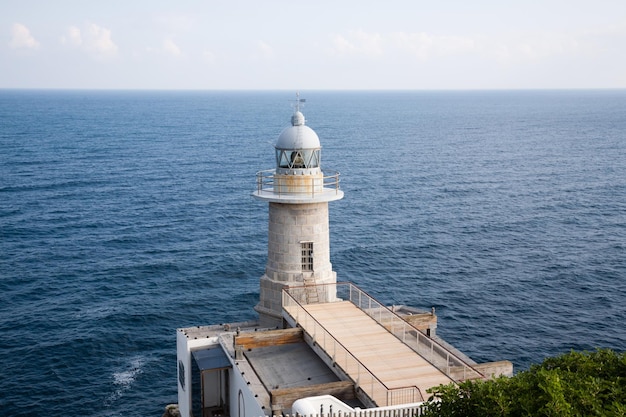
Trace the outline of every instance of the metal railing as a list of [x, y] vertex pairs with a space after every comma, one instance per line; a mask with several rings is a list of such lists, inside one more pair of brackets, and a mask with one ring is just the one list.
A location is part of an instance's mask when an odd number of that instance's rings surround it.
[[[311, 414], [298, 414], [300, 413], [275, 415], [271, 417], [417, 417], [422, 416], [424, 412], [422, 404], [411, 404], [413, 405], [389, 407], [381, 407], [370, 409], [355, 409], [351, 411], [345, 411], [339, 410], [335, 412], [331, 410], [327, 412]], [[270, 417], [269, 415], [259, 417]]]
[[[258, 195], [270, 194], [279, 195], [291, 195], [296, 194], [314, 197], [319, 194], [332, 193], [338, 194], [339, 190], [339, 173], [335, 172], [331, 175], [325, 175], [321, 177], [295, 175], [291, 176], [276, 176], [276, 169], [258, 171], [256, 175], [257, 191]], [[289, 187], [286, 183], [287, 178], [297, 181], [296, 187]]]
[[[389, 388], [381, 381], [362, 363], [309, 313], [304, 308], [306, 295], [304, 287], [284, 289], [283, 294], [283, 309], [310, 337], [314, 345], [318, 345], [328, 356], [332, 360], [333, 366], [339, 367], [355, 384], [356, 388], [362, 390], [377, 406], [389, 406], [399, 404], [420, 402], [424, 400], [420, 389], [415, 386], [396, 388]], [[297, 290], [295, 296], [291, 294], [291, 290]]]
[[[328, 295], [322, 298], [328, 302], [348, 300], [386, 329], [406, 345], [453, 380], [458, 382], [470, 379], [485, 378], [482, 374], [455, 354], [439, 343], [427, 336], [391, 310], [351, 283], [338, 283], [334, 284], [317, 284], [322, 288], [321, 292]], [[292, 294], [293, 299], [298, 299], [301, 303], [306, 304], [306, 299], [298, 295], [305, 287], [292, 287], [285, 290]]]
[[[302, 415], [297, 413], [291, 414], [281, 414], [280, 416], [274, 415], [271, 417], [418, 417], [423, 415], [423, 411], [421, 403], [413, 405], [400, 407], [383, 407], [371, 409], [359, 409], [344, 412], [340, 410], [336, 412], [331, 411], [323, 413], [318, 413], [306, 415]], [[259, 417], [270, 417], [269, 415]]]
[[456, 381], [483, 378], [483, 375], [462, 359], [434, 340], [424, 334], [381, 303], [362, 290], [350, 283], [338, 284], [338, 297], [345, 297], [385, 328], [405, 344], [452, 379]]

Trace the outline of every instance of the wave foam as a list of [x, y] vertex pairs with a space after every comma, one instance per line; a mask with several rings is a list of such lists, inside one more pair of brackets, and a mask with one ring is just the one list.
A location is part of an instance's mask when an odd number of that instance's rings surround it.
[[142, 367], [144, 366], [147, 361], [145, 357], [141, 356], [132, 358], [124, 369], [113, 373], [112, 375], [115, 388], [104, 403], [109, 405], [123, 396], [126, 391], [130, 388], [136, 379], [143, 371]]

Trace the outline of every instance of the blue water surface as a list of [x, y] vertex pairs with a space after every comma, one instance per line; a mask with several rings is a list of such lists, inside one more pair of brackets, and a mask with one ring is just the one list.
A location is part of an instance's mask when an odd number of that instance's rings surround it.
[[[291, 118], [291, 92], [0, 91], [0, 370], [0, 405], [6, 415], [157, 416], [176, 399], [175, 328], [252, 319], [267, 255], [267, 206], [251, 198], [257, 170], [274, 168], [273, 143]], [[340, 281], [352, 281], [384, 303], [437, 308], [440, 335], [479, 362], [510, 359], [518, 370], [564, 351], [606, 347], [626, 351], [626, 90], [606, 91], [343, 92], [306, 91], [305, 117], [322, 141], [322, 169], [340, 172], [345, 199], [330, 204], [331, 260]]]

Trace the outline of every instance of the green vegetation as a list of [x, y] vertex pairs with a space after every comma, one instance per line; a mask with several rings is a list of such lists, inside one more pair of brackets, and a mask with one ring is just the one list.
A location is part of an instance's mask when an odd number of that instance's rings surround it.
[[423, 416], [432, 417], [474, 417], [509, 416], [513, 417], [530, 416], [571, 417], [610, 416], [626, 416], [626, 353], [617, 353], [607, 348], [591, 352], [574, 352], [547, 359], [540, 365], [533, 365], [529, 370], [521, 372], [512, 377], [500, 377], [486, 381], [467, 381], [455, 386], [454, 384], [432, 388], [429, 392], [431, 396], [426, 404]]

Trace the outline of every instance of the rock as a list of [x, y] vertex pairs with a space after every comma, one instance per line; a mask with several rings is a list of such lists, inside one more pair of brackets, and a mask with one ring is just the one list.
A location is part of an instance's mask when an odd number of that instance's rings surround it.
[[165, 411], [162, 417], [181, 417], [181, 415], [179, 409], [178, 404], [170, 404], [165, 407]]

